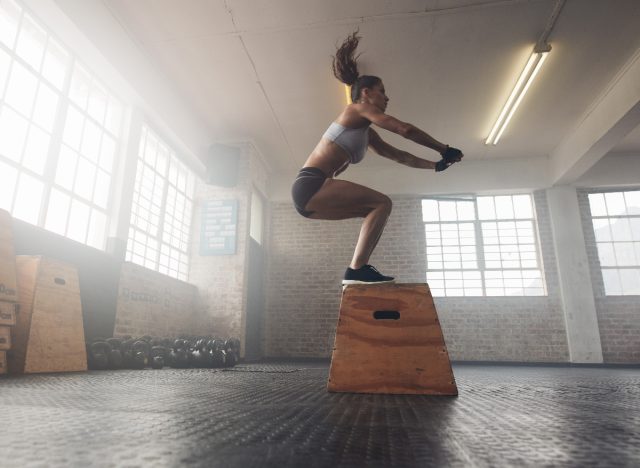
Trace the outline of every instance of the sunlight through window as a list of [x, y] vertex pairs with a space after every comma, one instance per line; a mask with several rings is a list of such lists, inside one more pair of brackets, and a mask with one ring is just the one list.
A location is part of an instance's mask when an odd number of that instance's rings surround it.
[[188, 276], [188, 258], [195, 180], [193, 172], [180, 162], [175, 152], [145, 125], [141, 137], [127, 253], [127, 260], [176, 278], [186, 280]]
[[546, 294], [539, 253], [532, 199], [529, 194], [518, 195], [465, 197], [444, 197], [423, 200], [422, 204], [427, 256], [427, 279], [433, 294], [437, 296], [534, 296]]
[[588, 197], [591, 211], [592, 222], [605, 293], [607, 295], [640, 295], [640, 190], [631, 191], [598, 193], [590, 193]]
[[91, 73], [33, 16], [16, 1], [8, 0], [0, 3], [0, 136], [0, 182], [1, 206], [11, 212], [15, 217], [100, 249], [105, 247], [111, 181], [120, 140], [123, 106], [95, 76]]

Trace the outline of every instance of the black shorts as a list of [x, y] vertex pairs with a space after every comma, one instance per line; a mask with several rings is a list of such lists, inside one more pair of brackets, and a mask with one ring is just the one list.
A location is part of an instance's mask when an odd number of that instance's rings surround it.
[[302, 216], [309, 217], [313, 212], [304, 210], [310, 199], [314, 196], [322, 186], [327, 178], [323, 171], [318, 168], [312, 167], [305, 167], [300, 170], [292, 187], [292, 196], [295, 208]]

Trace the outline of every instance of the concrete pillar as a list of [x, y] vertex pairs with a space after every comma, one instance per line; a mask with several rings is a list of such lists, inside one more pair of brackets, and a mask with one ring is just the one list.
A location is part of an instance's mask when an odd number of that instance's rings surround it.
[[569, 186], [558, 186], [547, 190], [549, 208], [559, 275], [560, 287], [568, 340], [570, 363], [603, 363], [603, 358], [595, 304], [584, 237], [582, 229], [576, 188]]

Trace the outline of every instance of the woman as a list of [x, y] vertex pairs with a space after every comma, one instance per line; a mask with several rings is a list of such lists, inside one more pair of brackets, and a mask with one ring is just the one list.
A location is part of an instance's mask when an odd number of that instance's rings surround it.
[[[360, 217], [364, 219], [351, 263], [344, 274], [343, 284], [392, 282], [395, 278], [383, 275], [367, 263], [381, 235], [391, 211], [392, 203], [388, 196], [366, 187], [347, 181], [334, 179], [351, 164], [356, 164], [362, 160], [368, 147], [382, 156], [413, 168], [444, 170], [464, 156], [461, 151], [439, 142], [417, 127], [399, 120], [385, 113], [389, 99], [386, 95], [384, 85], [379, 77], [365, 75], [359, 77], [355, 52], [360, 38], [356, 31], [348, 37], [338, 49], [332, 65], [334, 75], [342, 82], [351, 86], [351, 102], [329, 127], [301, 169], [292, 187], [292, 197], [297, 211], [303, 216], [314, 219], [339, 220]], [[398, 149], [383, 141], [376, 131], [370, 128], [371, 123], [438, 152], [444, 157], [437, 163], [419, 158], [407, 152]]]

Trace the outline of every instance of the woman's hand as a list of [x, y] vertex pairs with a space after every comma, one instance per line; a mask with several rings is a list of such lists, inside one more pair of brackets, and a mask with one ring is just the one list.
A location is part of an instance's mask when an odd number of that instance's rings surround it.
[[461, 150], [451, 147], [447, 145], [446, 149], [440, 153], [445, 161], [453, 163], [454, 162], [459, 162], [464, 156]]
[[461, 150], [451, 147], [447, 146], [445, 150], [441, 154], [443, 157], [443, 159], [437, 162], [435, 166], [435, 171], [440, 172], [446, 170], [450, 166], [455, 163], [460, 161], [464, 156]]

